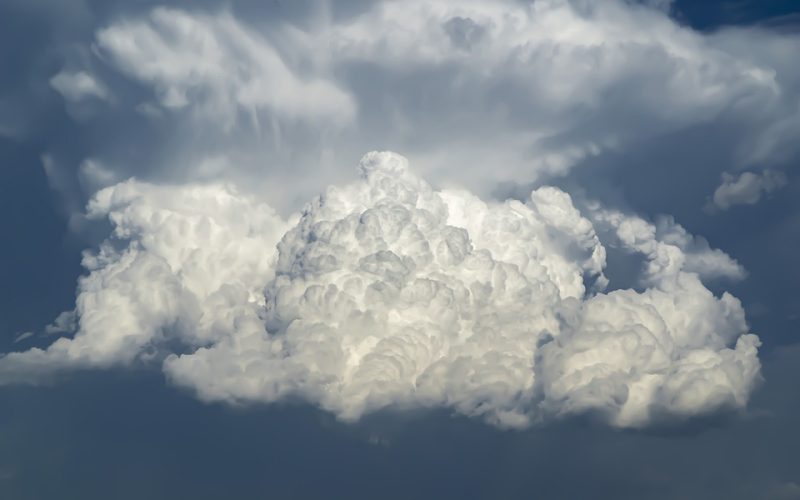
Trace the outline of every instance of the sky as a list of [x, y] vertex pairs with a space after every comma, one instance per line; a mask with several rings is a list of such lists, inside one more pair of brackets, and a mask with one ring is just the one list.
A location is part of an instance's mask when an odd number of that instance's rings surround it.
[[800, 65], [800, 9], [792, 1], [550, 0], [136, 1], [0, 0], [0, 468], [0, 497], [13, 499], [388, 498], [800, 498], [800, 396], [794, 383], [800, 375], [800, 267], [794, 250], [800, 242]]

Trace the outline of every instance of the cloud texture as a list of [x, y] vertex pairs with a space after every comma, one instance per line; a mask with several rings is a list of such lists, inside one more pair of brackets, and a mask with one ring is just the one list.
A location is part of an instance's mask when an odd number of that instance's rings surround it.
[[348, 122], [354, 113], [354, 105], [348, 95], [329, 82], [317, 77], [303, 78], [292, 71], [268, 41], [227, 14], [217, 15], [192, 15], [182, 11], [165, 8], [155, 8], [143, 19], [122, 23], [100, 30], [97, 34], [98, 47], [109, 60], [125, 74], [152, 87], [161, 106], [168, 109], [179, 109], [192, 105], [207, 118], [230, 130], [240, 109], [249, 114], [256, 121], [260, 110], [266, 110], [279, 117], [291, 119], [326, 118]]
[[[488, 202], [464, 190], [436, 190], [409, 170], [407, 159], [392, 153], [370, 153], [361, 160], [359, 182], [329, 188], [298, 215], [284, 221], [267, 205], [224, 184], [159, 186], [131, 180], [100, 190], [88, 207], [89, 217], [107, 217], [115, 229], [112, 237], [83, 259], [89, 273], [80, 280], [75, 310], [58, 320], [63, 329], [74, 323], [74, 335], [59, 338], [47, 348], [7, 354], [0, 359], [0, 383], [31, 381], [68, 368], [98, 368], [135, 363], [161, 363], [169, 381], [193, 389], [202, 400], [242, 403], [302, 398], [348, 421], [384, 408], [443, 407], [505, 427], [522, 427], [563, 415], [591, 412], [618, 427], [640, 427], [662, 419], [683, 418], [743, 406], [759, 376], [758, 337], [749, 333], [740, 302], [728, 293], [716, 296], [701, 281], [709, 277], [742, 277], [739, 264], [667, 219], [656, 224], [588, 201], [580, 211], [567, 193], [548, 186], [534, 190], [527, 201]], [[604, 276], [608, 244], [644, 260], [638, 287], [613, 290], [614, 276]]]
[[[98, 135], [102, 142], [109, 127], [136, 144], [137, 158], [101, 144], [90, 154], [125, 178], [133, 175], [155, 183], [209, 179], [235, 182], [269, 194], [272, 205], [289, 212], [327, 185], [344, 181], [350, 175], [341, 166], [351, 164], [365, 152], [377, 148], [401, 151], [435, 184], [459, 184], [484, 197], [500, 182], [527, 183], [562, 175], [602, 154], [616, 152], [671, 133], [713, 123], [731, 137], [725, 143], [731, 168], [768, 167], [794, 151], [799, 112], [797, 107], [800, 76], [792, 57], [800, 48], [798, 37], [752, 29], [726, 30], [704, 35], [678, 24], [662, 10], [633, 2], [545, 0], [533, 2], [507, 0], [427, 1], [387, 1], [358, 3], [318, 2], [328, 8], [302, 19], [199, 7], [189, 10], [161, 7], [111, 20], [95, 32], [91, 57], [57, 76], [53, 83], [69, 99], [101, 93], [83, 76], [102, 71], [108, 94], [120, 95]], [[131, 123], [158, 131], [155, 138], [128, 130]]]
[[[90, 45], [65, 49], [64, 65], [47, 80], [85, 130], [86, 151], [71, 163], [49, 148], [41, 156], [51, 187], [63, 194], [75, 231], [88, 227], [85, 220], [108, 221], [113, 232], [98, 248], [85, 253], [75, 306], [44, 329], [59, 338], [50, 345], [0, 357], [0, 383], [44, 380], [65, 370], [146, 364], [160, 366], [171, 382], [194, 391], [202, 400], [241, 404], [301, 398], [350, 421], [380, 409], [445, 407], [505, 427], [522, 427], [566, 415], [591, 413], [618, 427], [636, 427], [744, 406], [759, 375], [758, 338], [750, 333], [740, 302], [717, 286], [746, 277], [742, 265], [666, 216], [649, 221], [611, 204], [594, 201], [590, 189], [574, 197], [555, 187], [537, 187], [523, 201], [495, 200], [499, 185], [534, 186], [592, 165], [591, 158], [632, 150], [673, 134], [714, 128], [725, 140], [708, 141], [709, 154], [737, 171], [763, 164], [764, 171], [724, 176], [711, 201], [719, 209], [751, 203], [787, 182], [777, 169], [797, 151], [800, 75], [792, 55], [800, 51], [800, 37], [751, 27], [697, 33], [668, 17], [669, 2], [468, 0], [390, 0], [360, 3], [321, 2], [268, 18], [235, 9], [157, 7], [114, 17], [92, 32]], [[350, 160], [376, 147], [403, 151], [413, 162], [392, 153], [369, 153], [360, 163], [360, 181], [351, 183]], [[617, 277], [606, 257], [617, 255], [637, 275]], [[655, 158], [641, 169], [670, 169]], [[320, 189], [325, 192], [289, 217]]]

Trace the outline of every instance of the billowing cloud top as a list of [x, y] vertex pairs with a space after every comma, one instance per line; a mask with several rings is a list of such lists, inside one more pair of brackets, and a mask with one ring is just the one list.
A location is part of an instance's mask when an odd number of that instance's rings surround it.
[[[669, 219], [658, 224], [589, 202], [580, 211], [567, 193], [552, 187], [537, 188], [526, 201], [485, 201], [466, 191], [435, 189], [411, 172], [406, 159], [396, 154], [374, 152], [362, 158], [358, 182], [329, 188], [298, 215], [284, 221], [268, 206], [224, 184], [161, 186], [131, 180], [100, 190], [88, 206], [90, 217], [107, 217], [115, 229], [112, 237], [83, 259], [89, 273], [80, 280], [75, 310], [61, 317], [57, 327], [75, 331], [45, 348], [7, 354], [0, 359], [0, 383], [31, 381], [65, 369], [109, 367], [137, 362], [161, 363], [169, 381], [193, 389], [202, 400], [237, 403], [277, 401], [288, 397], [303, 398], [349, 421], [384, 408], [443, 407], [505, 427], [522, 427], [560, 416], [590, 412], [619, 427], [640, 427], [662, 419], [681, 418], [744, 406], [759, 375], [758, 338], [749, 333], [740, 302], [728, 293], [717, 296], [702, 284], [705, 277], [740, 277], [743, 271], [730, 257], [696, 239]], [[637, 288], [606, 291], [606, 246], [610, 244], [645, 261]]]

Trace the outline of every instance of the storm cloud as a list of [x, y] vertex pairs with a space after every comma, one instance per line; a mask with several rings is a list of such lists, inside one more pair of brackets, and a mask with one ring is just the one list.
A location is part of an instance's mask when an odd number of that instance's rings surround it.
[[[435, 190], [411, 172], [405, 158], [391, 153], [369, 153], [360, 162], [361, 179], [356, 183], [330, 188], [306, 206], [297, 220], [284, 221], [271, 209], [223, 185], [163, 187], [129, 181], [101, 190], [89, 204], [89, 217], [107, 217], [114, 227], [113, 236], [83, 259], [89, 274], [80, 280], [77, 300], [74, 338], [62, 337], [46, 348], [8, 354], [0, 359], [0, 383], [32, 380], [71, 368], [102, 368], [155, 359], [173, 383], [191, 388], [205, 401], [269, 402], [292, 396], [308, 400], [348, 421], [382, 408], [444, 407], [506, 427], [522, 427], [557, 416], [592, 411], [616, 426], [645, 426], [653, 420], [687, 417], [745, 405], [759, 376], [758, 337], [749, 333], [740, 302], [727, 292], [717, 297], [701, 283], [704, 275], [740, 275], [739, 266], [720, 250], [690, 248], [691, 237], [673, 223], [665, 232], [639, 217], [591, 204], [583, 216], [566, 192], [548, 186], [535, 189], [527, 201], [487, 202], [463, 190]], [[606, 250], [597, 234], [602, 231], [614, 243], [644, 258], [639, 288], [604, 291], [609, 281], [604, 274]]]
[[[84, 253], [75, 305], [41, 330], [59, 339], [0, 357], [0, 383], [39, 382], [64, 371], [139, 365], [160, 366], [169, 382], [193, 391], [202, 400], [241, 404], [300, 398], [351, 422], [380, 409], [445, 408], [504, 427], [524, 427], [573, 414], [593, 414], [615, 427], [636, 427], [744, 407], [760, 379], [759, 338], [750, 331], [743, 306], [725, 287], [748, 276], [742, 264], [666, 215], [655, 216], [581, 183], [574, 192], [554, 186], [566, 177], [592, 168], [593, 161], [674, 134], [709, 126], [727, 133], [724, 184], [708, 190], [717, 209], [754, 202], [787, 182], [777, 169], [796, 153], [800, 73], [790, 56], [800, 48], [797, 36], [753, 27], [700, 33], [671, 18], [669, 2], [486, 1], [413, 1], [355, 3], [346, 9], [327, 1], [274, 18], [202, 3], [189, 10], [157, 5], [110, 16], [83, 41], [63, 49], [63, 64], [45, 81], [64, 100], [71, 118], [87, 127], [82, 158], [62, 158], [63, 145], [45, 143], [41, 158], [50, 186], [62, 196], [72, 232], [99, 243]], [[722, 175], [716, 164], [705, 174]], [[513, 196], [497, 195], [510, 185]]]

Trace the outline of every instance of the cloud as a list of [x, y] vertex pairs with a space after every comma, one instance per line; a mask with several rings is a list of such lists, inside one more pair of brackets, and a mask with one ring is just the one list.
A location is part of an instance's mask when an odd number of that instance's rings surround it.
[[78, 172], [78, 179], [84, 192], [94, 193], [105, 187], [115, 184], [117, 180], [116, 175], [112, 169], [104, 165], [100, 162], [91, 158], [86, 158], [80, 165]]
[[33, 332], [27, 331], [28, 332], [23, 332], [16, 335], [14, 338], [12, 342], [15, 344], [23, 341], [35, 335], [34, 334]]
[[685, 254], [684, 269], [696, 273], [703, 278], [711, 279], [718, 278], [724, 278], [732, 280], [740, 280], [745, 278], [747, 274], [745, 269], [737, 261], [718, 249], [712, 249], [704, 238], [691, 235], [671, 217], [662, 216], [658, 218], [655, 226], [657, 239], [665, 243], [678, 247]]
[[[759, 377], [758, 338], [749, 333], [741, 303], [730, 294], [714, 295], [701, 281], [708, 276], [739, 275], [737, 263], [671, 221], [655, 225], [641, 218], [594, 204], [581, 212], [567, 193], [549, 186], [534, 190], [527, 201], [488, 202], [464, 190], [437, 190], [411, 172], [406, 159], [393, 153], [370, 153], [361, 160], [359, 182], [330, 187], [289, 220], [280, 219], [269, 206], [224, 184], [160, 186], [130, 180], [101, 190], [88, 205], [88, 216], [109, 218], [114, 235], [83, 259], [89, 274], [80, 279], [74, 317], [68, 312], [59, 323], [77, 330], [45, 348], [9, 353], [0, 358], [0, 383], [33, 382], [63, 370], [160, 362], [169, 381], [191, 389], [203, 400], [236, 404], [301, 398], [350, 421], [380, 409], [444, 407], [504, 427], [523, 427], [566, 415], [590, 412], [619, 427], [641, 427], [663, 419], [682, 418], [743, 406]], [[640, 288], [604, 292], [606, 248], [610, 244], [644, 258]]]
[[[502, 182], [542, 182], [567, 173], [599, 155], [623, 151], [671, 133], [715, 123], [739, 146], [728, 163], [738, 168], [757, 157], [765, 165], [792, 149], [800, 84], [791, 56], [799, 48], [796, 37], [745, 29], [703, 35], [677, 23], [661, 8], [612, 0], [590, 3], [554, 0], [531, 2], [492, 0], [453, 2], [412, 0], [330, 5], [331, 15], [306, 13], [315, 23], [275, 14], [264, 20], [256, 11], [160, 8], [119, 16], [96, 31], [88, 67], [103, 68], [111, 91], [120, 99], [113, 120], [103, 120], [103, 132], [113, 129], [117, 138], [146, 157], [133, 159], [124, 147], [108, 148], [99, 132], [88, 155], [113, 168], [119, 179], [134, 176], [152, 182], [195, 182], [197, 178], [236, 182], [244, 189], [269, 192], [274, 206], [287, 213], [328, 184], [341, 182], [349, 175], [340, 166], [352, 164], [364, 151], [381, 148], [403, 151], [435, 185], [461, 185], [484, 197]], [[225, 168], [200, 172], [197, 168], [210, 158], [225, 158]], [[141, 133], [143, 122], [158, 133]]]
[[114, 226], [114, 233], [96, 252], [84, 254], [83, 265], [90, 273], [79, 281], [75, 310], [64, 313], [46, 330], [50, 334], [75, 331], [74, 338], [61, 337], [45, 350], [33, 349], [24, 353], [10, 353], [0, 360], [0, 373], [6, 380], [33, 381], [69, 367], [105, 367], [145, 358], [173, 338], [192, 343], [203, 343], [214, 339], [216, 321], [224, 321], [222, 311], [206, 325], [215, 307], [224, 307], [226, 301], [241, 301], [235, 307], [246, 307], [272, 275], [271, 255], [285, 223], [277, 218], [271, 208], [239, 194], [230, 186], [218, 185], [169, 187], [148, 185], [130, 180], [98, 192], [86, 210], [89, 218], [107, 217]]
[[784, 483], [778, 484], [769, 489], [764, 496], [764, 498], [771, 498], [783, 500], [783, 499], [790, 500], [800, 498], [800, 485], [794, 482], [788, 482]]
[[[590, 5], [558, 0], [530, 3], [508, 1], [424, 2], [379, 2], [361, 15], [316, 36], [314, 46], [330, 45], [333, 63], [345, 67], [367, 68], [384, 85], [380, 99], [361, 105], [362, 109], [379, 109], [394, 122], [391, 132], [408, 140], [396, 147], [416, 153], [412, 156], [427, 169], [443, 170], [452, 156], [439, 157], [441, 144], [452, 141], [458, 154], [462, 178], [478, 178], [469, 185], [563, 173], [587, 158], [684, 127], [705, 123], [727, 110], [735, 112], [759, 103], [766, 108], [781, 99], [774, 68], [757, 64], [748, 54], [718, 48], [715, 40], [678, 26], [660, 10], [613, 1], [594, 2]], [[495, 162], [489, 180], [484, 164]], [[361, 92], [362, 99], [369, 99], [369, 92]], [[482, 143], [494, 146], [483, 151]]]
[[710, 209], [726, 210], [733, 206], [747, 204], [751, 205], [756, 203], [764, 196], [786, 185], [787, 179], [783, 172], [767, 169], [759, 173], [744, 172], [736, 176], [726, 172], [722, 174], [722, 184], [716, 188], [709, 206]]
[[77, 102], [92, 97], [107, 101], [110, 97], [109, 90], [92, 75], [84, 71], [71, 72], [61, 71], [50, 79], [50, 85], [69, 101]]
[[[160, 105], [168, 109], [195, 108], [206, 118], [232, 129], [240, 111], [248, 114], [256, 121], [261, 110], [267, 110], [280, 117], [296, 120], [310, 120], [325, 119], [346, 124], [356, 112], [352, 98], [323, 75], [303, 76], [293, 69], [269, 41], [225, 13], [215, 16], [189, 13], [178, 10], [160, 7], [153, 10], [144, 18], [115, 24], [97, 32], [99, 50], [125, 74], [154, 88]], [[313, 68], [317, 74], [322, 68]]]

